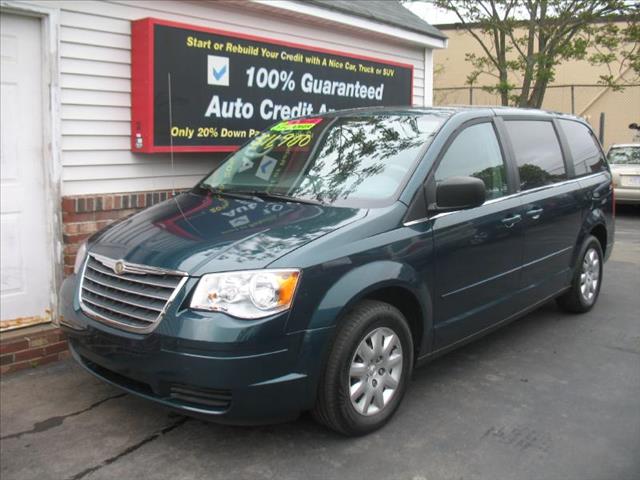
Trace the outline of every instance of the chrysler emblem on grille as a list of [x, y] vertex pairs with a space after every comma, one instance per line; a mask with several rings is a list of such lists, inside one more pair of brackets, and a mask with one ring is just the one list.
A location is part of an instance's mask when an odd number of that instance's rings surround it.
[[116, 262], [113, 267], [114, 272], [119, 275], [123, 274], [125, 271], [125, 265], [123, 261], [120, 260]]

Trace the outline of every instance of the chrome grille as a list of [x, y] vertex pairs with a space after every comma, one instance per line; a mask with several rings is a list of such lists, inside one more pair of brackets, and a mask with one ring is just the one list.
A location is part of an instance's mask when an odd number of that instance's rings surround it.
[[152, 331], [187, 278], [186, 273], [129, 263], [95, 254], [89, 254], [82, 276], [80, 301], [83, 311], [98, 321], [126, 330], [143, 333]]

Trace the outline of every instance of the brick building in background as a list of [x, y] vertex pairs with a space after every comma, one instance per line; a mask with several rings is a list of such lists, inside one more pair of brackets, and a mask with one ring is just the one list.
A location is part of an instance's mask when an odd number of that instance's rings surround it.
[[266, 38], [357, 56], [370, 57], [412, 65], [413, 71], [411, 99], [414, 105], [431, 105], [433, 50], [446, 48], [446, 36], [394, 1], [290, 0], [222, 0], [214, 2], [167, 0], [130, 1], [4, 0], [0, 3], [2, 27], [2, 211], [2, 278], [0, 358], [3, 373], [55, 360], [66, 354], [65, 342], [51, 322], [56, 320], [57, 291], [63, 277], [71, 273], [78, 245], [88, 236], [112, 222], [168, 198], [174, 190], [189, 188], [225, 157], [222, 153], [176, 153], [173, 165], [168, 153], [150, 155], [131, 152], [131, 21], [149, 17]]

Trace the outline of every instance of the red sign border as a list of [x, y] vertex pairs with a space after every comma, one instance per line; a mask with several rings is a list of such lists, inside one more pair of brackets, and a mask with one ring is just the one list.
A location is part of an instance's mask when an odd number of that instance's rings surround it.
[[[131, 151], [135, 153], [164, 153], [172, 151], [170, 146], [154, 146], [154, 25], [161, 25], [219, 35], [246, 40], [250, 40], [314, 52], [374, 62], [411, 69], [411, 98], [413, 99], [414, 65], [362, 55], [347, 53], [320, 47], [314, 47], [297, 43], [240, 33], [149, 17], [131, 22], [132, 67], [131, 88]], [[233, 145], [215, 146], [173, 146], [173, 152], [232, 152], [237, 150], [241, 145]], [[140, 134], [144, 143], [142, 148], [136, 148], [136, 134]]]

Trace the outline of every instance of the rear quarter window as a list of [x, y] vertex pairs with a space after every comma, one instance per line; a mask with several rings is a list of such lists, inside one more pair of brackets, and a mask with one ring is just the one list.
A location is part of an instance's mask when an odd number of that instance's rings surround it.
[[567, 174], [559, 141], [552, 122], [536, 120], [509, 120], [505, 122], [508, 134], [512, 144], [519, 173], [521, 190], [527, 190], [555, 183], [567, 179]]
[[604, 155], [597, 144], [595, 139], [587, 126], [575, 121], [567, 120], [559, 120], [559, 123], [565, 135], [573, 161], [574, 169], [577, 177], [599, 172], [606, 170]]

